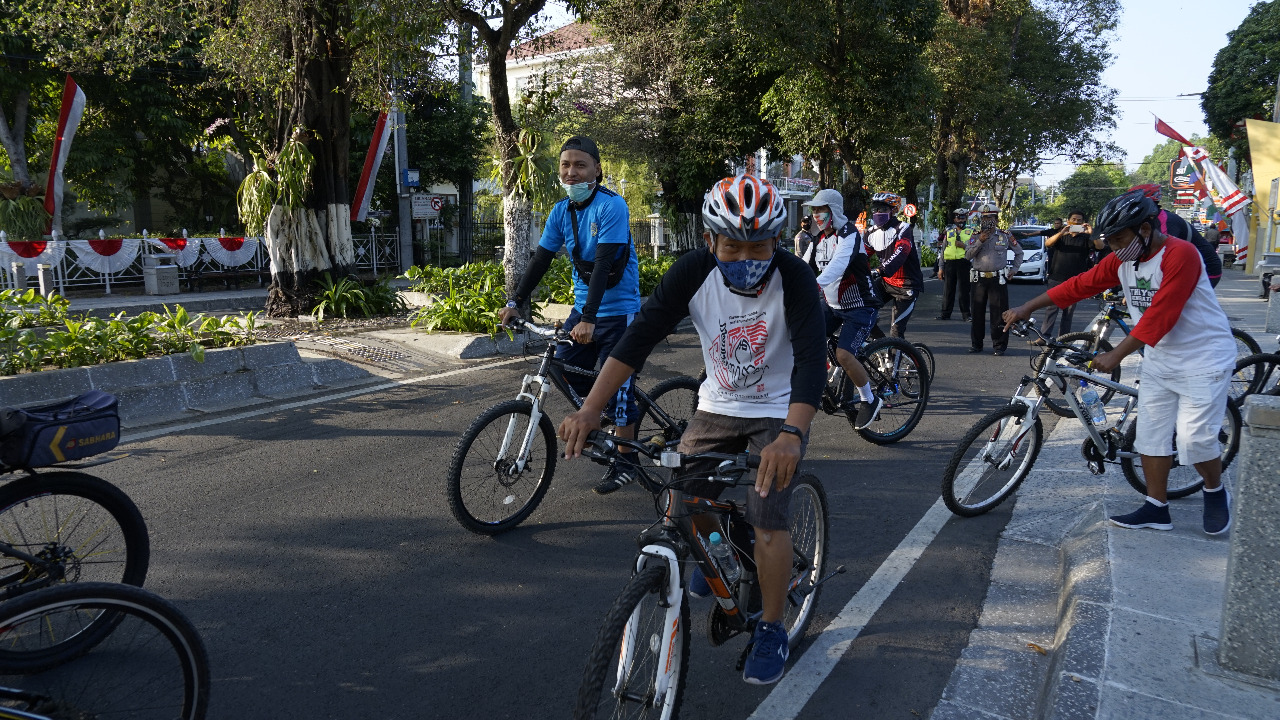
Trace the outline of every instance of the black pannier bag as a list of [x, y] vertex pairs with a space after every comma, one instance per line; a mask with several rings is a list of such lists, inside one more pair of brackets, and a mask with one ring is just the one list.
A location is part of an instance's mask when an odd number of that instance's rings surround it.
[[82, 459], [114, 449], [119, 443], [120, 426], [117, 398], [113, 395], [95, 390], [58, 404], [28, 409], [0, 409], [0, 463], [10, 468], [33, 468]]

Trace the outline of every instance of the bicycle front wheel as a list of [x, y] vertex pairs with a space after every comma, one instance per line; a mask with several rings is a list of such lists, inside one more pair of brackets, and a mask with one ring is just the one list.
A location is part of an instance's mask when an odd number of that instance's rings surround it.
[[828, 519], [827, 501], [824, 489], [817, 477], [808, 473], [802, 473], [793, 479], [791, 484], [790, 529], [794, 559], [792, 577], [784, 610], [783, 625], [787, 630], [790, 648], [794, 650], [801, 642], [813, 617], [821, 586], [817, 584], [824, 576], [827, 559]]
[[[925, 362], [915, 348], [904, 340], [886, 337], [866, 345], [859, 354], [859, 359], [869, 376], [873, 394], [884, 401], [875, 419], [866, 427], [856, 432], [867, 441], [881, 445], [894, 443], [906, 437], [918, 424], [926, 408], [929, 394], [928, 371]], [[856, 416], [846, 413], [852, 426]]]
[[649, 392], [639, 398], [640, 419], [638, 424], [636, 437], [643, 441], [659, 435], [665, 443], [677, 442], [697, 408], [700, 383], [697, 379], [689, 376], [678, 376], [661, 381]]
[[137, 507], [123, 491], [99, 477], [77, 472], [60, 471], [35, 474], [0, 486], [0, 540], [27, 554], [39, 558], [47, 564], [30, 563], [10, 556], [0, 556], [0, 583], [9, 594], [20, 594], [26, 586], [42, 587], [50, 583], [83, 581], [116, 582], [139, 586], [144, 583], [149, 563], [149, 539], [145, 522]]
[[957, 516], [972, 517], [985, 513], [997, 506], [1013, 493], [1029, 473], [1041, 448], [1043, 432], [1041, 420], [1037, 416], [1031, 427], [1026, 427], [1025, 406], [1005, 406], [985, 416], [966, 433], [944, 471], [941, 490], [944, 503]]
[[[1094, 352], [1099, 353], [1108, 352], [1113, 349], [1110, 343], [1105, 340], [1095, 338], [1094, 334], [1087, 332], [1074, 332], [1058, 336], [1057, 341], [1064, 343], [1081, 352]], [[1067, 418], [1075, 418], [1074, 413], [1061, 395], [1061, 391], [1052, 380], [1046, 380], [1050, 394], [1044, 397], [1044, 403], [1056, 416]], [[1065, 355], [1069, 351], [1046, 349], [1033, 359], [1032, 367], [1038, 373], [1044, 365]], [[1105, 406], [1115, 394], [1114, 390], [1095, 385], [1094, 389], [1100, 392], [1100, 400]], [[1118, 365], [1107, 375], [1098, 374], [1102, 377], [1107, 377], [1114, 382], [1120, 382], [1121, 369]]]
[[1280, 366], [1280, 354], [1255, 354], [1238, 361], [1234, 371], [1229, 392], [1230, 398], [1238, 404], [1242, 404], [1246, 396], [1253, 394], [1280, 395], [1280, 372], [1277, 371]]
[[1236, 349], [1236, 357], [1238, 361], [1243, 359], [1249, 356], [1258, 354], [1262, 352], [1261, 348], [1254, 338], [1250, 334], [1243, 330], [1232, 326], [1230, 330], [1235, 341]]
[[455, 518], [466, 528], [479, 534], [497, 534], [514, 528], [535, 510], [549, 488], [556, 464], [557, 442], [551, 421], [544, 413], [535, 426], [532, 419], [532, 404], [524, 400], [510, 400], [491, 407], [476, 418], [456, 444], [447, 479], [448, 502]]
[[[35, 698], [29, 701], [4, 700], [0, 705], [56, 718], [98, 718], [117, 717], [144, 720], [197, 720], [206, 716], [210, 679], [206, 648], [192, 623], [168, 601], [134, 586], [104, 583], [74, 583], [33, 592], [0, 605], [0, 685], [19, 689]], [[112, 631], [90, 643], [69, 641], [109, 617]]]
[[[1181, 464], [1177, 451], [1177, 436], [1176, 431], [1173, 437], [1173, 464], [1170, 470], [1167, 485], [1167, 498], [1174, 499], [1185, 497], [1200, 491], [1203, 486], [1203, 480], [1194, 466]], [[1234, 402], [1228, 401], [1218, 438], [1222, 451], [1222, 471], [1230, 466], [1239, 447], [1242, 421], [1240, 411]], [[1141, 457], [1121, 457], [1121, 467], [1125, 478], [1136, 491], [1145, 496], [1148, 489], [1142, 469]], [[1139, 418], [1135, 418], [1126, 431], [1121, 450], [1132, 453]]]
[[923, 343], [913, 341], [912, 345], [924, 361], [927, 371], [927, 381], [931, 384], [934, 378], [935, 368], [935, 358], [931, 349]]
[[[688, 664], [689, 633], [688, 606], [682, 596], [679, 618], [673, 635], [668, 642], [665, 603], [668, 568], [655, 562], [633, 576], [609, 612], [589, 655], [574, 715], [575, 720], [593, 720], [600, 718], [669, 720], [678, 716]], [[659, 675], [667, 677], [665, 692], [658, 694]], [[669, 647], [669, 660], [665, 665], [661, 663], [662, 650]]]

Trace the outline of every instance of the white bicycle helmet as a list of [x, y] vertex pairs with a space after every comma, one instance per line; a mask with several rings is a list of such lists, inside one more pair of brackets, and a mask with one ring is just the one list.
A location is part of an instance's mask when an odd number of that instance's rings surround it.
[[709, 231], [743, 242], [759, 242], [777, 237], [783, 228], [787, 215], [782, 197], [768, 181], [749, 175], [739, 175], [718, 181], [705, 196], [702, 212], [704, 224]]
[[883, 203], [889, 206], [896, 213], [902, 210], [903, 204], [903, 198], [899, 195], [895, 193], [885, 192], [874, 193], [872, 199], [872, 203]]

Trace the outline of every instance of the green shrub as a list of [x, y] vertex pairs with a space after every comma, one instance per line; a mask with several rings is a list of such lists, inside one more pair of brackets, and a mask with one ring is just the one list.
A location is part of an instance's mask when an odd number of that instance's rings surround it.
[[552, 262], [535, 294], [545, 302], [571, 305], [576, 302], [572, 269], [572, 264], [569, 258], [559, 254]]
[[388, 279], [384, 278], [363, 289], [367, 305], [372, 315], [390, 315], [397, 314], [406, 310], [407, 306], [404, 300]]
[[439, 330], [447, 331], [495, 333], [497, 325], [497, 313], [506, 303], [505, 287], [491, 276], [478, 285], [471, 285], [461, 281], [459, 272], [448, 279], [447, 292], [437, 294], [433, 303], [416, 311], [411, 317], [411, 327], [421, 327], [429, 332]]
[[677, 258], [673, 255], [663, 255], [656, 259], [652, 259], [647, 256], [640, 256], [639, 261], [639, 294], [643, 297], [649, 296], [654, 291], [664, 275], [674, 263]]
[[926, 246], [919, 246], [919, 253], [921, 260], [921, 266], [931, 268], [937, 262], [937, 253], [932, 247]]
[[326, 272], [323, 279], [316, 281], [321, 290], [317, 303], [310, 313], [319, 322], [323, 322], [325, 314], [328, 313], [345, 318], [352, 312], [358, 310], [365, 318], [370, 315], [370, 308], [364, 291], [359, 282], [352, 278], [341, 278], [335, 282], [331, 277], [330, 273]]
[[69, 301], [61, 296], [54, 294], [47, 298], [43, 297], [34, 289], [23, 290], [0, 290], [0, 325], [13, 328], [60, 326], [67, 315], [69, 307]]
[[411, 280], [410, 291], [439, 295], [443, 295], [449, 292], [451, 281], [462, 286], [480, 287], [488, 282], [501, 289], [505, 283], [505, 276], [501, 265], [491, 261], [485, 261], [465, 264], [457, 267], [443, 268], [434, 266], [412, 267], [401, 277]]

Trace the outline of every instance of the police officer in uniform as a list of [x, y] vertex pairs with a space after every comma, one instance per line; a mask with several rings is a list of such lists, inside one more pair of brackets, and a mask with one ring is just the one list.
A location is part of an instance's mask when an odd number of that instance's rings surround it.
[[967, 244], [973, 233], [965, 227], [967, 212], [962, 208], [957, 208], [953, 216], [953, 223], [943, 230], [943, 244], [940, 254], [942, 258], [942, 269], [940, 276], [944, 283], [944, 295], [940, 313], [936, 319], [949, 321], [956, 298], [957, 287], [959, 291], [959, 309], [963, 321], [970, 322], [970, 262], [966, 257]]
[[[986, 314], [989, 310], [991, 317], [991, 335], [995, 356], [1004, 355], [1008, 345], [1008, 335], [1001, 317], [1008, 308], [1007, 282], [1021, 265], [1023, 254], [1022, 246], [1007, 232], [997, 227], [998, 209], [993, 203], [984, 203], [978, 209], [981, 218], [979, 230], [969, 238], [965, 256], [971, 263], [970, 277], [973, 284], [971, 292], [971, 353], [981, 352], [986, 332]], [[1011, 263], [1008, 257], [1008, 251], [1015, 253]]]

